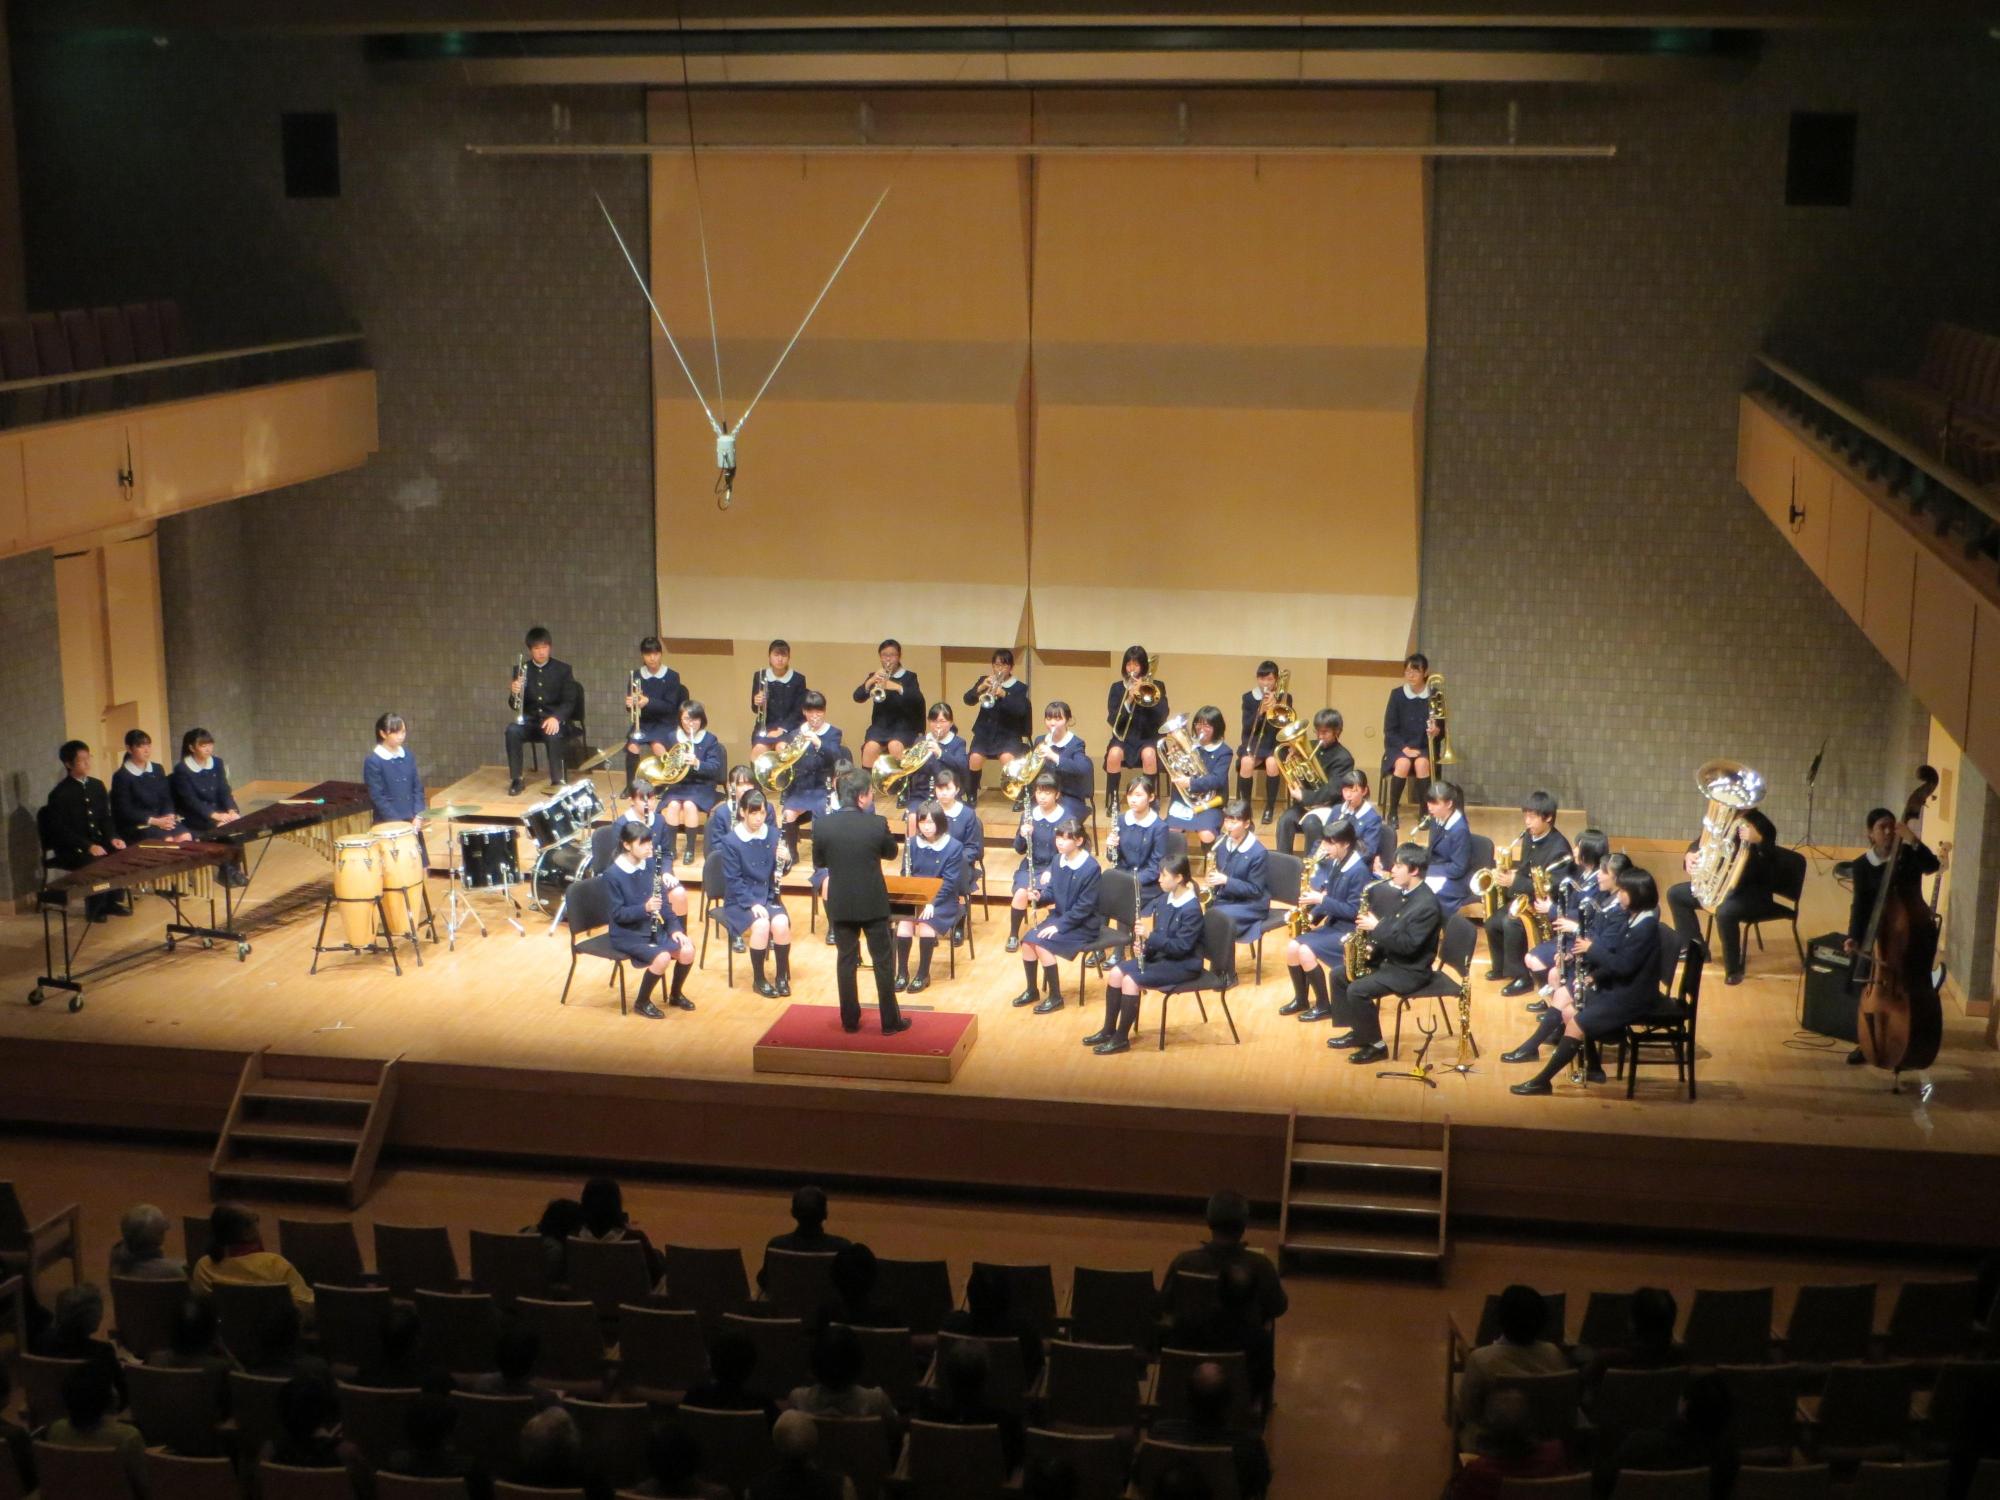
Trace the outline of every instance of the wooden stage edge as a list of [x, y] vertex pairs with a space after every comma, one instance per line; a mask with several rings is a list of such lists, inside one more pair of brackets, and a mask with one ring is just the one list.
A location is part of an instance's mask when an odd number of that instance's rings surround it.
[[[863, 1082], [731, 1081], [404, 1060], [386, 1160], [617, 1166], [658, 1173], [751, 1180], [827, 1180], [899, 1190], [1194, 1204], [1225, 1183], [1274, 1208], [1282, 1191], [1291, 1118], [1282, 1112], [882, 1090]], [[1959, 1249], [1988, 1246], [2000, 1238], [1994, 1159], [1983, 1155], [1452, 1123], [1311, 1115], [1315, 1136], [1363, 1144], [1435, 1147], [1449, 1129], [1453, 1219], [1539, 1231], [1653, 1235], [1723, 1242]], [[144, 1138], [212, 1136], [220, 1129], [247, 1052], [12, 1037], [0, 1057], [0, 1124]]]

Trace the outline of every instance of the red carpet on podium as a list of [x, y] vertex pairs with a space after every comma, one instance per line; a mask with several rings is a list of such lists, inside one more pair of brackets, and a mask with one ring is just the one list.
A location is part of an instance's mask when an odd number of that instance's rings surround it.
[[753, 1065], [756, 1071], [949, 1082], [976, 1041], [977, 1019], [972, 1013], [908, 1010], [902, 1012], [912, 1025], [894, 1036], [884, 1036], [873, 1003], [863, 1005], [861, 1030], [850, 1034], [842, 1028], [836, 1005], [790, 1004], [754, 1046]]

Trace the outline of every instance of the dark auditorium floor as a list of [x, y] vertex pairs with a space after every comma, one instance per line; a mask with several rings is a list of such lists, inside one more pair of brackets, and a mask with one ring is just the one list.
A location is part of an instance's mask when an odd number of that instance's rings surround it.
[[[1588, 1290], [1661, 1283], [1686, 1300], [1695, 1286], [1775, 1285], [1781, 1324], [1794, 1286], [1805, 1282], [1938, 1275], [1947, 1268], [1894, 1262], [1645, 1246], [1515, 1242], [1468, 1237], [1457, 1239], [1449, 1286], [1321, 1275], [1288, 1277], [1292, 1306], [1280, 1329], [1277, 1405], [1269, 1429], [1278, 1500], [1315, 1496], [1424, 1497], [1437, 1495], [1448, 1473], [1450, 1441], [1442, 1420], [1443, 1330], [1448, 1313], [1469, 1328], [1485, 1293], [1517, 1279], [1569, 1293], [1572, 1325]], [[961, 1284], [972, 1259], [1053, 1262], [1058, 1289], [1066, 1288], [1073, 1265], [1150, 1266], [1161, 1272], [1174, 1252], [1201, 1236], [1192, 1219], [1141, 1213], [836, 1191], [830, 1227], [892, 1256], [943, 1255]], [[99, 1280], [120, 1212], [134, 1202], [153, 1201], [173, 1219], [207, 1205], [206, 1148], [64, 1141], [49, 1135], [0, 1134], [0, 1180], [14, 1181], [31, 1220], [74, 1200], [82, 1205], [87, 1273]], [[576, 1192], [576, 1175], [388, 1164], [356, 1219], [369, 1254], [368, 1222], [449, 1223], [465, 1266], [467, 1228], [513, 1229], [533, 1222], [547, 1198]], [[626, 1178], [626, 1206], [656, 1242], [756, 1245], [785, 1226], [789, 1187], [729, 1187]], [[326, 1210], [303, 1206], [285, 1210], [301, 1217], [326, 1216]], [[1269, 1249], [1274, 1237], [1268, 1225], [1252, 1237]], [[261, 1204], [268, 1225], [279, 1208]]]

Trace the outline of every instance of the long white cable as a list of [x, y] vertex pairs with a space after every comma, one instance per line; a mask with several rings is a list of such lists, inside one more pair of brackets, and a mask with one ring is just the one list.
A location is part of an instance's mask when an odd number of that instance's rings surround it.
[[706, 416], [714, 432], [720, 437], [725, 431], [707, 402], [662, 315], [643, 276], [640, 271], [601, 195], [594, 194], [601, 210], [628, 265], [644, 296], [661, 331], [664, 335]]

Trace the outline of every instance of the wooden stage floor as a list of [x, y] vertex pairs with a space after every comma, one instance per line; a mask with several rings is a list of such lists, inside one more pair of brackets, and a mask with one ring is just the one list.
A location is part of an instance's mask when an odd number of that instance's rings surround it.
[[[0, 1118], [209, 1133], [218, 1128], [244, 1057], [255, 1050], [403, 1059], [393, 1149], [534, 1157], [587, 1157], [739, 1172], [811, 1170], [987, 1186], [1196, 1197], [1224, 1179], [1276, 1200], [1292, 1115], [1340, 1122], [1355, 1140], [1415, 1143], [1453, 1129], [1454, 1212], [1555, 1221], [1797, 1234], [1799, 1204], [1844, 1200], [1857, 1174], [1890, 1195], [1819, 1216], [1818, 1233], [1845, 1238], [1991, 1240], [2000, 1229], [1993, 1168], [2000, 1149], [2000, 1058], [1984, 1044], [1984, 1024], [1947, 1010], [1945, 1051], [1916, 1087], [1892, 1095], [1883, 1074], [1844, 1065], [1846, 1045], [1797, 1032], [1798, 963], [1781, 929], [1735, 989], [1712, 968], [1702, 1007], [1700, 1100], [1689, 1103], [1664, 1069], [1650, 1070], [1629, 1102], [1620, 1083], [1525, 1100], [1506, 1091], [1529, 1071], [1496, 1061], [1529, 1027], [1519, 1003], [1476, 977], [1472, 1020], [1484, 1055], [1470, 1076], [1443, 1076], [1436, 1090], [1352, 1066], [1322, 1045], [1328, 1030], [1276, 1015], [1289, 993], [1279, 941], [1270, 946], [1262, 985], [1246, 982], [1230, 1001], [1243, 1042], [1234, 1046], [1215, 1002], [1204, 1025], [1190, 1000], [1176, 1000], [1161, 1052], [1158, 1008], [1149, 997], [1132, 1053], [1101, 1059], [1079, 1044], [1102, 1020], [1100, 984], [1077, 1009], [1074, 965], [1064, 966], [1070, 1008], [1047, 1017], [1010, 1007], [1024, 972], [1004, 950], [1006, 908], [976, 926], [977, 961], [960, 948], [955, 980], [940, 949], [924, 1004], [977, 1012], [980, 1038], [953, 1084], [846, 1082], [751, 1073], [752, 1045], [784, 1003], [754, 996], [742, 955], [731, 990], [719, 941], [688, 985], [699, 1010], [652, 1022], [621, 1014], [603, 962], [584, 960], [567, 1005], [557, 1005], [569, 959], [566, 938], [533, 913], [520, 937], [486, 904], [489, 936], [462, 930], [455, 953], [426, 943], [423, 966], [394, 976], [386, 959], [333, 956], [307, 975], [330, 868], [302, 845], [275, 841], [242, 919], [254, 951], [159, 948], [169, 907], [157, 897], [94, 931], [84, 957], [112, 969], [89, 981], [83, 1010], [23, 1004], [43, 960], [37, 919], [0, 917]], [[795, 946], [793, 1001], [833, 1001], [833, 950], [806, 932]], [[1816, 870], [1806, 930], [1821, 929], [1839, 892]], [[995, 888], [1004, 891], [1011, 853], [989, 856]]]

